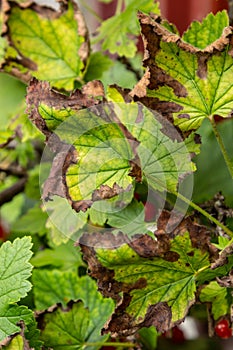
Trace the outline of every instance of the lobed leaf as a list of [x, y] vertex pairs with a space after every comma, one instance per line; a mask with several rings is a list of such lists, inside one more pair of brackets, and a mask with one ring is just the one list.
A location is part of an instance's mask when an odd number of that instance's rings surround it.
[[97, 37], [97, 42], [102, 41], [102, 49], [110, 51], [111, 54], [117, 53], [119, 56], [132, 57], [135, 55], [137, 49], [136, 46], [136, 40], [133, 39], [134, 37], [139, 35], [139, 28], [137, 20], [136, 15], [139, 10], [146, 13], [153, 12], [159, 14], [159, 9], [158, 4], [151, 0], [143, 0], [138, 3], [138, 1], [132, 0], [127, 0], [125, 3], [125, 7], [124, 11], [104, 21], [98, 29], [99, 33]]
[[[205, 118], [211, 118], [216, 114], [226, 118], [231, 114], [233, 107], [232, 99], [233, 85], [229, 82], [233, 73], [233, 63], [230, 43], [230, 39], [232, 35], [232, 27], [226, 27], [220, 37], [205, 48], [200, 49], [192, 45], [194, 39], [189, 37], [195, 34], [196, 25], [187, 32], [186, 37], [192, 44], [186, 43], [177, 35], [170, 32], [160, 24], [158, 19], [141, 14], [140, 19], [146, 47], [144, 65], [148, 68], [144, 77], [134, 89], [132, 93], [141, 96], [145, 95], [151, 98], [151, 104], [168, 115], [173, 114], [175, 124], [183, 131], [197, 129]], [[207, 17], [204, 24], [198, 26], [205, 31], [209, 41], [215, 37], [211, 34], [213, 30], [210, 24], [212, 20], [221, 28], [226, 24], [226, 14], [222, 12], [222, 15], [216, 15], [213, 20], [213, 15]], [[204, 37], [202, 31], [200, 36]], [[201, 45], [198, 41], [196, 45]]]
[[[103, 291], [108, 295], [114, 295], [118, 300], [119, 305], [105, 329], [115, 334], [127, 335], [133, 333], [139, 328], [144, 326], [148, 327], [154, 325], [159, 332], [169, 329], [175, 323], [184, 318], [189, 308], [195, 302], [196, 278], [201, 271], [209, 266], [208, 254], [192, 246], [188, 232], [184, 234], [176, 237], [171, 242], [170, 250], [163, 257], [156, 257], [156, 251], [152, 255], [153, 247], [150, 240], [146, 243], [150, 248], [146, 249], [145, 243], [137, 252], [136, 247], [133, 242], [131, 247], [125, 244], [115, 250], [101, 249], [96, 249], [96, 254], [98, 261], [95, 268], [90, 261], [90, 267], [93, 271], [94, 275], [99, 279], [99, 285], [103, 286], [108, 282], [109, 289]], [[99, 262], [106, 269], [105, 274], [105, 284], [102, 277], [98, 266]], [[110, 273], [114, 270], [114, 276]], [[89, 259], [86, 253], [85, 258]], [[123, 291], [123, 297], [120, 296]]]
[[28, 280], [31, 274], [32, 266], [29, 262], [29, 260], [33, 254], [30, 249], [32, 245], [30, 237], [24, 237], [21, 239], [17, 238], [12, 244], [9, 240], [3, 244], [0, 249], [0, 312], [4, 310], [9, 303], [13, 303], [19, 301], [21, 298], [26, 296], [28, 291], [31, 289], [31, 284]]
[[230, 289], [225, 287], [221, 287], [216, 281], [212, 281], [206, 286], [201, 290], [200, 299], [203, 302], [210, 302], [211, 304], [212, 313], [215, 320], [216, 320], [222, 316], [227, 314], [229, 313], [232, 302], [232, 297]]
[[[9, 28], [9, 35], [13, 48], [17, 50], [25, 59], [20, 61], [19, 76], [23, 77], [26, 69], [31, 75], [39, 79], [48, 81], [54, 86], [61, 89], [72, 90], [74, 86], [74, 82], [82, 80], [85, 63], [89, 53], [88, 44], [86, 40], [86, 28], [82, 16], [75, 3], [71, 1], [66, 5], [63, 4], [59, 12], [54, 10], [49, 10], [42, 6], [32, 9], [23, 9], [16, 6], [12, 6], [11, 12], [7, 23]], [[8, 57], [5, 69], [10, 72], [13, 71], [14, 63], [11, 57]]]
[[88, 309], [84, 308], [82, 301], [77, 303], [73, 304], [71, 308], [67, 310], [63, 310], [59, 307], [55, 312], [46, 314], [43, 319], [44, 327], [41, 334], [41, 338], [47, 346], [55, 350], [61, 350], [65, 348], [68, 350], [75, 349], [83, 349], [87, 335], [90, 318]]
[[19, 322], [22, 321], [24, 322], [26, 326], [31, 324], [33, 321], [33, 314], [32, 310], [30, 310], [25, 306], [11, 305], [0, 311], [0, 341], [1, 341], [7, 337], [15, 333], [20, 332], [21, 328], [19, 326]]
[[[75, 326], [78, 334], [82, 334], [82, 341], [95, 342], [103, 342], [106, 340], [106, 336], [102, 337], [100, 332], [106, 320], [113, 311], [113, 300], [103, 298], [100, 293], [96, 289], [96, 285], [94, 281], [89, 278], [91, 277], [85, 276], [80, 278], [75, 271], [44, 270], [34, 270], [33, 275], [34, 291], [36, 307], [40, 310], [48, 308], [56, 303], [61, 303], [65, 307], [70, 300], [82, 300], [82, 308], [86, 307], [86, 316], [80, 311], [76, 310], [74, 316], [84, 320], [87, 322], [87, 326], [86, 330], [82, 329], [82, 325], [78, 322]], [[46, 339], [46, 345], [50, 345], [50, 340]], [[42, 339], [45, 340], [43, 331], [42, 333]], [[52, 330], [56, 327], [50, 326]], [[50, 317], [56, 318], [55, 315]]]
[[203, 20], [202, 22], [197, 21], [193, 21], [187, 31], [183, 34], [182, 39], [192, 45], [196, 47], [201, 49], [205, 49], [209, 45], [220, 38], [225, 28], [225, 27], [229, 26], [229, 18], [226, 10], [219, 12], [215, 15], [213, 13], [209, 13]]

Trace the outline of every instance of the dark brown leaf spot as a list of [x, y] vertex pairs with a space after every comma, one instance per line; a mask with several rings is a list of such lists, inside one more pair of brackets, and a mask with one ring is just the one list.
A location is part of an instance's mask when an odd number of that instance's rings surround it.
[[172, 315], [170, 307], [164, 302], [160, 302], [156, 304], [149, 306], [148, 310], [146, 314], [144, 322], [142, 323], [142, 327], [146, 327], [155, 326], [158, 332], [163, 332], [171, 328], [171, 323]]

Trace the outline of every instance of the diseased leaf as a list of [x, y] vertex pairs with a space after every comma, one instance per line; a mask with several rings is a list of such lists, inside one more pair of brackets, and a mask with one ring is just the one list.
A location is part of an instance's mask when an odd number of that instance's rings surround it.
[[101, 25], [99, 29], [99, 34], [97, 37], [97, 42], [102, 41], [102, 49], [110, 51], [110, 53], [118, 53], [119, 56], [132, 57], [136, 54], [136, 41], [132, 38], [139, 35], [139, 27], [138, 23], [136, 19], [136, 15], [139, 10], [143, 12], [148, 13], [153, 12], [159, 14], [159, 9], [158, 4], [151, 0], [141, 0], [140, 3], [135, 0], [127, 0], [126, 5], [124, 11], [104, 21]]
[[[160, 257], [156, 257], [156, 249], [148, 260], [149, 249], [154, 249], [151, 245], [151, 241], [147, 241], [148, 251], [144, 242], [144, 255], [138, 255], [134, 242], [132, 242], [132, 249], [127, 243], [115, 250], [101, 249], [96, 249], [97, 264], [93, 260], [89, 267], [95, 269], [94, 274], [99, 280], [99, 285], [103, 291], [107, 295], [115, 296], [118, 301], [118, 306], [108, 324], [105, 328], [105, 332], [123, 335], [131, 334], [141, 327], [154, 325], [159, 332], [169, 329], [176, 322], [182, 319], [186, 314], [189, 308], [195, 302], [196, 281], [196, 277], [201, 271], [209, 266], [208, 254], [200, 250], [193, 247], [189, 238], [189, 234], [187, 232], [181, 236], [178, 236], [170, 242], [170, 250], [168, 242], [168, 251], [164, 254], [164, 258]], [[103, 282], [100, 271], [103, 266], [106, 270], [104, 274], [105, 279]], [[88, 254], [83, 256], [88, 260]], [[114, 275], [110, 272], [114, 270]], [[121, 297], [121, 292], [123, 292], [123, 297]]]
[[0, 249], [0, 313], [4, 310], [9, 303], [17, 302], [23, 297], [25, 297], [27, 293], [31, 288], [31, 284], [28, 280], [31, 274], [32, 266], [29, 262], [29, 260], [33, 254], [30, 249], [32, 245], [30, 237], [24, 237], [21, 239], [17, 238], [12, 244], [9, 240], [3, 244]]
[[[50, 104], [50, 96], [55, 94], [49, 90], [49, 98], [45, 97], [47, 93], [40, 92], [43, 103], [35, 95], [35, 90], [30, 88], [28, 98], [30, 107], [35, 100], [37, 107], [33, 109], [31, 117], [35, 123], [45, 134], [51, 136], [48, 143], [50, 148], [58, 152], [54, 159], [50, 175], [44, 186], [43, 196], [46, 200], [54, 194], [64, 197], [68, 195], [72, 202], [72, 206], [76, 211], [85, 210], [91, 206], [93, 202], [105, 200], [115, 201], [115, 205], [122, 208], [133, 199], [131, 195], [135, 182], [147, 182], [154, 190], [175, 192], [180, 179], [196, 169], [191, 160], [190, 152], [197, 151], [197, 147], [192, 136], [185, 143], [175, 127], [167, 122], [157, 113], [151, 111], [139, 103], [108, 103], [92, 107], [88, 109], [77, 111], [69, 107], [69, 100], [64, 98], [68, 106], [61, 108], [62, 94], [59, 98], [57, 106], [54, 101]], [[111, 93], [111, 99], [117, 94]]]
[[[216, 114], [226, 118], [232, 112], [233, 104], [231, 96], [233, 91], [233, 85], [229, 82], [233, 73], [233, 63], [230, 42], [232, 34], [232, 27], [226, 27], [220, 37], [202, 50], [192, 45], [181, 40], [179, 36], [170, 32], [161, 25], [158, 19], [140, 14], [140, 18], [142, 30], [145, 40], [145, 55], [144, 64], [147, 70], [141, 81], [135, 88], [132, 93], [142, 97], [145, 96], [150, 97], [147, 103], [162, 112], [168, 116], [172, 113], [174, 118], [175, 124], [183, 131], [197, 129], [205, 118], [211, 118]], [[208, 24], [209, 31], [213, 31], [212, 27]], [[212, 17], [210, 17], [205, 21], [209, 23]]]
[[212, 302], [211, 306], [213, 316], [216, 321], [219, 317], [220, 317], [229, 313], [231, 305], [232, 305], [232, 296], [231, 294], [232, 292], [230, 288], [221, 287], [216, 281], [212, 281], [206, 286], [201, 290], [200, 299], [203, 302]]
[[[65, 2], [61, 3], [61, 8], [59, 12], [45, 7], [32, 6], [32, 9], [22, 9], [16, 6], [12, 6], [11, 12], [8, 20], [9, 34], [10, 40], [13, 46], [25, 59], [18, 62], [25, 67], [30, 73], [28, 76], [29, 79], [31, 74], [39, 79], [48, 81], [54, 86], [68, 90], [74, 89], [74, 82], [82, 80], [85, 63], [89, 53], [88, 43], [86, 37], [87, 33], [83, 18], [75, 2], [70, 1], [66, 6]], [[5, 66], [5, 70], [11, 72], [13, 69], [14, 64], [8, 56], [8, 65]], [[23, 72], [19, 71], [18, 75], [23, 79]]]
[[26, 307], [24, 306], [13, 305], [9, 305], [3, 309], [1, 305], [0, 318], [0, 341], [1, 341], [7, 337], [15, 333], [20, 332], [21, 328], [19, 326], [19, 322], [22, 321], [26, 324], [24, 325], [28, 325], [32, 322], [33, 316], [33, 312]]
[[213, 13], [209, 13], [206, 18], [204, 18], [202, 22], [196, 21], [192, 22], [190, 28], [183, 34], [182, 39], [192, 45], [196, 47], [201, 49], [205, 49], [209, 45], [213, 43], [216, 40], [220, 38], [222, 34], [225, 27], [229, 26], [229, 18], [226, 10], [219, 12], [215, 15]]

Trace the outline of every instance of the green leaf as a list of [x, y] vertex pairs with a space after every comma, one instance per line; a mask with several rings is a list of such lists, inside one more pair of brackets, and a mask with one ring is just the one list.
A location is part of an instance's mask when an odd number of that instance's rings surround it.
[[[20, 54], [32, 61], [35, 67], [29, 67], [31, 74], [41, 80], [47, 80], [54, 86], [68, 90], [72, 90], [74, 86], [74, 80], [82, 80], [82, 71], [84, 68], [84, 58], [88, 54], [81, 52], [84, 41], [84, 36], [79, 35], [79, 30], [82, 26], [80, 14], [77, 16], [77, 7], [71, 2], [69, 2], [67, 10], [59, 15], [55, 12], [55, 18], [49, 17], [43, 16], [43, 7], [41, 15], [36, 12], [29, 9], [22, 9], [19, 7], [13, 7], [8, 22], [9, 29], [12, 43]], [[87, 50], [87, 45], [83, 50]]]
[[30, 249], [32, 245], [30, 237], [24, 237], [21, 239], [18, 238], [12, 243], [8, 241], [3, 244], [0, 249], [0, 312], [3, 312], [6, 308], [8, 304], [19, 301], [21, 298], [26, 296], [28, 291], [31, 289], [31, 284], [28, 280], [31, 274], [32, 266], [29, 261], [32, 255], [32, 253]]
[[133, 57], [137, 50], [136, 45], [136, 41], [131, 37], [133, 36], [135, 37], [139, 35], [140, 31], [137, 19], [137, 12], [140, 11], [147, 13], [152, 12], [159, 14], [159, 9], [158, 4], [151, 0], [141, 0], [140, 3], [136, 0], [129, 0], [126, 2], [126, 6], [123, 12], [112, 17], [104, 21], [101, 25], [99, 29], [99, 34], [97, 37], [97, 42], [102, 41], [102, 49], [110, 51], [112, 54], [116, 53], [120, 56]]
[[87, 82], [93, 80], [99, 79], [102, 80], [102, 75], [103, 77], [104, 72], [108, 71], [113, 64], [113, 62], [109, 57], [105, 55], [100, 52], [95, 52], [90, 55], [88, 65], [85, 73], [84, 80]]
[[139, 333], [140, 338], [140, 342], [142, 343], [145, 348], [145, 350], [156, 350], [157, 348], [157, 340], [158, 334], [155, 327], [153, 326], [152, 326], [148, 328], [141, 328], [138, 333]]
[[120, 211], [119, 210], [109, 214], [107, 222], [110, 226], [118, 228], [124, 233], [128, 235], [134, 235], [138, 233], [142, 234], [147, 232], [147, 229], [146, 224], [144, 220], [145, 215], [144, 206], [143, 204], [136, 201], [131, 202], [127, 207]]
[[[129, 161], [132, 157], [132, 152], [128, 142], [119, 126], [115, 123], [106, 123], [95, 114], [86, 112], [78, 113], [73, 121], [71, 117], [64, 128], [69, 130], [73, 133], [75, 138], [74, 145], [78, 153], [80, 159], [78, 163], [69, 167], [66, 176], [66, 180], [70, 197], [74, 200], [91, 200], [93, 192], [102, 185], [106, 185], [112, 188], [115, 183], [124, 190], [131, 187], [132, 183], [132, 179], [128, 174], [130, 170], [130, 165]], [[83, 134], [79, 136], [79, 130], [84, 130]]]
[[20, 335], [15, 336], [11, 341], [10, 344], [3, 348], [6, 350], [24, 350], [24, 344], [23, 337]]
[[182, 39], [187, 42], [196, 47], [201, 49], [205, 49], [205, 48], [216, 40], [220, 38], [225, 27], [229, 26], [229, 18], [226, 10], [219, 12], [215, 15], [213, 13], [209, 13], [207, 16], [201, 23], [197, 21], [192, 22], [190, 27], [183, 35]]
[[134, 86], [138, 81], [135, 75], [132, 71], [128, 70], [125, 65], [118, 61], [115, 61], [108, 71], [104, 72], [102, 77], [101, 79], [106, 89], [108, 85], [115, 84], [124, 88], [127, 88], [132, 89]]
[[61, 270], [73, 270], [77, 271], [78, 266], [86, 266], [82, 259], [81, 253], [79, 252], [78, 247], [74, 247], [74, 241], [70, 240], [64, 244], [64, 243], [58, 246], [53, 249], [46, 249], [38, 251], [32, 258], [31, 262], [33, 266], [38, 267], [52, 266], [60, 269]]
[[[224, 195], [226, 203], [228, 206], [232, 207], [233, 203], [233, 194], [232, 179], [229, 173], [214, 134], [213, 133], [211, 124], [206, 120], [199, 129], [198, 132], [201, 136], [202, 142], [200, 154], [194, 159], [196, 164], [197, 170], [194, 174], [194, 178], [193, 201], [197, 203], [202, 203], [212, 199], [216, 193], [220, 192]], [[233, 134], [233, 120], [224, 120], [224, 122], [217, 124], [218, 130], [222, 138], [227, 151], [231, 154], [232, 150], [231, 146]]]
[[[190, 160], [190, 156], [184, 142], [173, 141], [162, 132], [163, 127], [157, 114], [144, 107], [139, 104], [115, 104], [115, 112], [123, 125], [125, 125], [130, 132], [140, 143], [137, 150], [143, 175], [143, 177], [154, 190], [162, 190], [166, 189], [171, 192], [176, 190], [179, 178], [184, 175], [195, 170], [195, 166]], [[167, 128], [172, 127], [170, 125], [166, 125]]]
[[71, 300], [82, 300], [84, 307], [88, 308], [88, 323], [87, 330], [83, 335], [85, 340], [87, 336], [89, 342], [102, 341], [106, 340], [106, 336], [102, 337], [100, 332], [105, 322], [113, 311], [113, 301], [109, 299], [104, 299], [98, 291], [95, 282], [88, 276], [78, 277], [76, 272], [72, 271], [63, 272], [56, 270], [34, 270], [33, 275], [34, 288], [35, 302], [38, 309], [45, 309], [56, 303], [61, 303], [64, 307]]
[[25, 306], [11, 305], [3, 309], [1, 305], [0, 316], [0, 341], [1, 341], [7, 337], [15, 333], [20, 332], [21, 328], [17, 325], [20, 321], [24, 321], [25, 325], [27, 325], [31, 323], [33, 318], [33, 312], [26, 307]]
[[55, 246], [59, 246], [60, 244], [65, 243], [76, 233], [83, 228], [87, 221], [87, 213], [82, 212], [76, 213], [71, 207], [67, 200], [58, 196], [53, 196], [51, 201], [50, 201], [44, 205], [49, 216], [47, 220], [46, 227], [50, 233], [50, 238], [52, 242]]
[[61, 303], [64, 307], [71, 300], [75, 300], [79, 299], [80, 287], [80, 278], [78, 278], [76, 271], [68, 271], [36, 269], [33, 272], [32, 279], [34, 287], [33, 290], [35, 298], [35, 303], [37, 310], [44, 310], [57, 303]]
[[46, 346], [55, 350], [61, 350], [65, 348], [68, 350], [75, 349], [84, 349], [84, 344], [88, 334], [88, 328], [90, 320], [89, 311], [84, 307], [82, 301], [72, 305], [72, 308], [67, 310], [63, 310], [59, 308], [53, 313], [49, 313], [44, 316], [44, 328], [41, 334], [41, 339], [45, 342]]
[[[208, 254], [204, 253], [199, 250], [192, 247], [188, 233], [181, 236], [177, 236], [171, 243], [170, 251], [178, 254], [176, 259], [173, 262], [159, 257], [149, 258], [151, 259], [141, 257], [131, 248], [126, 244], [115, 250], [97, 249], [97, 257], [100, 263], [105, 267], [114, 272], [114, 280], [119, 283], [119, 287], [124, 285], [125, 290], [129, 289], [130, 298], [127, 302], [125, 308], [121, 307], [119, 311], [123, 318], [118, 318], [119, 324], [127, 313], [130, 318], [130, 327], [136, 327], [141, 323], [146, 321], [147, 314], [149, 306], [155, 306], [162, 302], [167, 304], [171, 309], [171, 321], [175, 322], [182, 319], [186, 314], [189, 308], [195, 301], [196, 282], [196, 277], [201, 270], [209, 266]], [[160, 317], [158, 312], [158, 319]]]
[[41, 208], [37, 206], [31, 208], [12, 225], [11, 229], [15, 232], [30, 232], [30, 234], [44, 234], [46, 231], [45, 225], [48, 218], [48, 217], [47, 213], [43, 212]]
[[206, 286], [201, 290], [200, 299], [203, 302], [211, 302], [212, 304], [212, 313], [214, 317], [215, 321], [216, 320], [220, 317], [229, 313], [232, 303], [232, 297], [230, 288], [221, 287], [216, 281], [212, 281]]
[[[12, 116], [16, 117], [15, 116], [22, 101], [25, 95], [25, 85], [23, 84], [19, 81], [12, 77], [2, 73], [0, 73], [0, 101], [1, 109], [0, 120], [2, 125], [4, 125], [4, 128], [9, 125], [10, 117]], [[9, 95], [9, 91], [11, 92]]]

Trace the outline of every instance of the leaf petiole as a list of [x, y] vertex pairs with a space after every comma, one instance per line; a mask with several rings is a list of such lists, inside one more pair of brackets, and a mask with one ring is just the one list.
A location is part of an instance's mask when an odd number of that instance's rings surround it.
[[119, 347], [134, 348], [136, 344], [128, 342], [123, 343], [125, 342], [103, 342], [105, 343], [101, 342], [86, 342], [82, 345], [87, 346], [108, 346]]
[[117, 3], [115, 14], [115, 16], [120, 14], [121, 13], [124, 0], [118, 0]]
[[218, 220], [206, 211], [196, 204], [191, 201], [181, 194], [177, 192], [175, 193], [177, 197], [186, 203], [191, 207], [196, 210], [204, 216], [209, 220], [213, 222], [223, 230], [229, 237], [233, 238], [233, 232], [228, 228], [224, 225]]
[[220, 148], [226, 164], [230, 174], [233, 180], [233, 163], [231, 159], [230, 159], [224, 144], [220, 134], [217, 128], [217, 126], [213, 116], [212, 115], [209, 119], [211, 123], [213, 130], [215, 136]]

